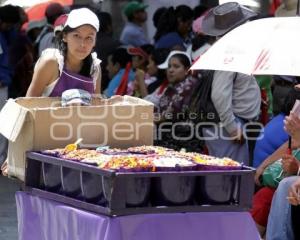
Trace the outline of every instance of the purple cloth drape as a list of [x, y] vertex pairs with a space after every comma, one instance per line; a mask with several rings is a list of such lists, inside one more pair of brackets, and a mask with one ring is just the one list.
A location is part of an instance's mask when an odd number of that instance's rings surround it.
[[113, 218], [84, 211], [56, 202], [22, 192], [17, 192], [16, 196], [18, 216], [19, 240], [124, 240], [180, 240], [184, 239], [191, 240], [258, 240], [260, 239], [253, 220], [248, 212], [209, 212], [191, 213], [149, 214], [115, 217]]

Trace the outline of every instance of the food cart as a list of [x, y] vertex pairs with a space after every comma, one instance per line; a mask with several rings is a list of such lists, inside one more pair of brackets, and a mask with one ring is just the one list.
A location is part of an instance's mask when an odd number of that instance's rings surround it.
[[[210, 156], [176, 152], [171, 150], [152, 146], [153, 134], [152, 116], [153, 106], [145, 101], [129, 97], [118, 97], [111, 100], [103, 100], [90, 107], [77, 106], [65, 109], [57, 105], [53, 99], [43, 99], [43, 104], [37, 104], [31, 99], [23, 99], [6, 103], [13, 105], [0, 113], [0, 120], [7, 112], [17, 115], [22, 124], [0, 131], [10, 139], [10, 150], [18, 148], [19, 158], [12, 154], [8, 165], [15, 167], [11, 173], [24, 180], [24, 191], [16, 193], [20, 239], [115, 239], [203, 239], [207, 240], [222, 239], [259, 239], [253, 220], [246, 211], [250, 208], [254, 189], [254, 170], [246, 166], [206, 166], [201, 160], [213, 160]], [[74, 141], [81, 136], [87, 143], [88, 148], [65, 151], [64, 146]], [[115, 166], [109, 163], [123, 162], [127, 158], [143, 162], [134, 166]], [[101, 121], [110, 130], [104, 135], [102, 124], [98, 129], [88, 124]], [[113, 134], [113, 125], [121, 123], [128, 128], [121, 128], [120, 135]], [[180, 161], [172, 166], [161, 165], [162, 159], [170, 161]], [[31, 141], [22, 145], [24, 132], [30, 135]], [[67, 126], [71, 133], [68, 139], [62, 126]], [[111, 148], [103, 148], [103, 138]], [[96, 151], [95, 146], [102, 146], [100, 150]], [[81, 128], [78, 135], [78, 128], [83, 125], [87, 128]], [[79, 152], [85, 156], [78, 158]], [[47, 119], [42, 127], [43, 118]], [[56, 139], [51, 135], [55, 131]], [[186, 164], [187, 159], [193, 164]], [[152, 165], [155, 160], [158, 165]], [[54, 129], [59, 124], [59, 129]], [[145, 149], [150, 151], [140, 151]]]

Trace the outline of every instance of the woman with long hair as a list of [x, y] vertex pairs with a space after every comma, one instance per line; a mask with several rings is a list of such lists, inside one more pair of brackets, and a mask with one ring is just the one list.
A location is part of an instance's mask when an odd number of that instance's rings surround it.
[[99, 21], [96, 15], [90, 10], [86, 8], [72, 10], [69, 14], [61, 34], [57, 35], [58, 49], [51, 48], [44, 51], [36, 64], [31, 84], [26, 95], [27, 97], [42, 96], [49, 96], [54, 97], [61, 96], [62, 92], [69, 89], [81, 89], [87, 91], [92, 94], [100, 94], [101, 75], [100, 62], [95, 53], [92, 52], [96, 42], [96, 35], [99, 29]]

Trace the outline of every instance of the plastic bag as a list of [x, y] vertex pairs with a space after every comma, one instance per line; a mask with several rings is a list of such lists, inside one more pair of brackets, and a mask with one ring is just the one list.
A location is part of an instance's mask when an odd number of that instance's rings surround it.
[[[264, 171], [262, 175], [262, 181], [261, 179], [262, 185], [271, 187], [276, 188], [281, 180], [286, 176], [282, 168], [282, 159], [280, 159], [276, 161], [268, 166]], [[296, 149], [298, 150], [294, 150], [292, 154], [299, 162], [300, 160], [300, 149]]]
[[265, 186], [274, 187], [272, 188], [277, 188], [277, 187], [279, 183], [284, 177], [284, 175], [282, 167], [282, 159], [280, 159], [276, 161], [268, 166], [264, 171], [262, 175], [262, 184]]

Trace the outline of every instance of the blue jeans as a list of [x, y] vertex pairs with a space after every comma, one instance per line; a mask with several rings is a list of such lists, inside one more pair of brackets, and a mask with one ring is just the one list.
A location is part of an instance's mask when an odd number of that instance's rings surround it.
[[299, 177], [295, 176], [285, 178], [280, 182], [278, 187], [273, 197], [272, 203], [268, 219], [267, 229], [266, 236], [266, 240], [293, 240], [294, 238], [291, 219], [291, 206], [286, 198], [287, 198], [288, 194], [288, 190], [291, 184]]

